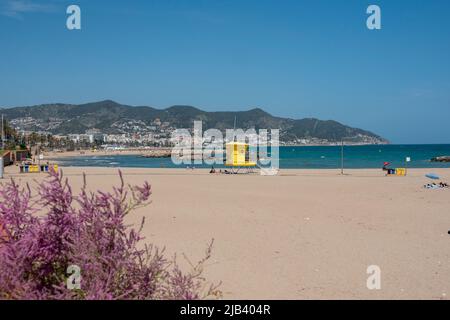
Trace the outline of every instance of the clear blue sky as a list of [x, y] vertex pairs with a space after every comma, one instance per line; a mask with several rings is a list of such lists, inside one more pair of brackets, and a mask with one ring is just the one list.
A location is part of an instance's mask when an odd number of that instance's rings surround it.
[[[0, 0], [0, 106], [5, 107], [57, 102], [80, 103], [110, 99], [126, 104], [163, 108], [176, 104], [190, 104], [209, 111], [222, 110], [244, 110], [254, 107], [260, 107], [275, 115], [295, 118], [312, 117], [337, 120], [346, 124], [374, 131], [396, 143], [450, 143], [450, 0], [394, 0], [384, 1], [344, 0], [186, 0], [130, 1]], [[66, 6], [77, 3], [82, 9], [82, 31], [66, 30]], [[366, 27], [366, 9], [369, 4], [378, 4], [382, 10], [382, 31], [369, 31]]]

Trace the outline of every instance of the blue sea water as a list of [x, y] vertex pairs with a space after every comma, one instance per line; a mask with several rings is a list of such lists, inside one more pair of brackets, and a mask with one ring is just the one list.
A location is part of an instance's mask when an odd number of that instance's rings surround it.
[[[410, 157], [412, 161], [408, 163], [408, 167], [413, 168], [450, 168], [450, 163], [441, 163], [431, 162], [430, 159], [437, 156], [450, 156], [450, 144], [444, 145], [380, 145], [358, 146], [344, 146], [344, 168], [381, 168], [384, 161], [391, 162], [391, 167], [405, 167], [405, 163], [406, 157]], [[341, 164], [341, 146], [303, 146], [299, 147], [280, 147], [280, 168], [317, 169], [327, 169], [340, 168]], [[105, 156], [100, 154], [96, 156], [72, 157], [57, 160], [64, 166], [109, 167], [162, 168], [185, 168], [187, 165], [175, 165], [170, 158], [155, 159], [149, 158], [145, 158], [135, 155], [111, 155]], [[207, 165], [196, 165], [196, 167], [210, 167]]]

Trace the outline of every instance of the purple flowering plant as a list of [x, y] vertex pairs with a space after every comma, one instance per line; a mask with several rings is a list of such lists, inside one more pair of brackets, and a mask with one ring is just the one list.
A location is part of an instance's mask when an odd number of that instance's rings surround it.
[[[150, 203], [151, 187], [147, 182], [140, 186], [125, 186], [121, 171], [119, 174], [121, 183], [110, 192], [91, 192], [87, 190], [85, 176], [84, 185], [79, 195], [74, 195], [68, 181], [62, 174], [51, 171], [48, 178], [38, 184], [38, 196], [33, 196], [29, 186], [21, 187], [13, 180], [0, 186], [0, 299], [198, 299], [221, 296], [217, 285], [208, 285], [202, 275], [204, 265], [211, 255], [212, 242], [207, 248], [205, 257], [196, 264], [191, 264], [191, 271], [183, 273], [174, 259], [167, 259], [163, 251], [152, 245], [142, 243], [143, 239], [141, 232], [145, 221], [143, 217], [139, 230], [125, 224], [125, 217], [134, 210]], [[67, 284], [72, 280], [67, 268], [72, 265], [76, 266], [80, 269], [79, 287], [73, 288]]]

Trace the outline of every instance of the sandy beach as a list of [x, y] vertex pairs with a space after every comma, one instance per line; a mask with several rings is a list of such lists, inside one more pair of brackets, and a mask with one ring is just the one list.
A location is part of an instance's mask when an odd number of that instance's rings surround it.
[[[124, 168], [123, 173], [127, 183], [140, 184], [146, 180], [153, 186], [152, 204], [129, 217], [130, 223], [138, 223], [144, 214], [147, 220], [144, 229], [146, 241], [166, 248], [167, 253], [186, 254], [193, 262], [201, 258], [208, 243], [215, 238], [212, 258], [207, 262], [205, 277], [212, 282], [222, 281], [221, 290], [225, 299], [447, 299], [450, 295], [450, 189], [426, 190], [422, 186], [430, 181], [423, 174], [434, 172], [442, 176], [443, 181], [450, 182], [450, 169], [410, 169], [407, 177], [385, 177], [381, 170], [347, 170], [343, 177], [338, 170], [282, 170], [279, 176], [239, 175], [210, 175], [206, 170], [164, 169], [142, 169]], [[82, 172], [86, 173], [90, 190], [109, 190], [120, 181], [115, 168], [83, 168], [69, 167], [62, 169], [72, 184], [74, 192], [78, 192], [82, 184]], [[45, 174], [18, 174], [18, 167], [7, 167], [5, 179], [11, 177], [22, 184], [29, 183], [35, 189], [36, 182], [44, 178]], [[381, 269], [381, 290], [368, 290], [366, 286], [368, 265], [378, 265]]]

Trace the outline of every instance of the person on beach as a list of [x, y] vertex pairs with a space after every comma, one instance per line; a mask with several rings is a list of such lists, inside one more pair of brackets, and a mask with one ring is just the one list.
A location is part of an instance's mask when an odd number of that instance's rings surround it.
[[386, 176], [388, 175], [395, 174], [395, 169], [393, 169], [389, 168], [390, 164], [390, 162], [384, 162], [383, 165], [382, 170], [385, 171], [386, 171]]

